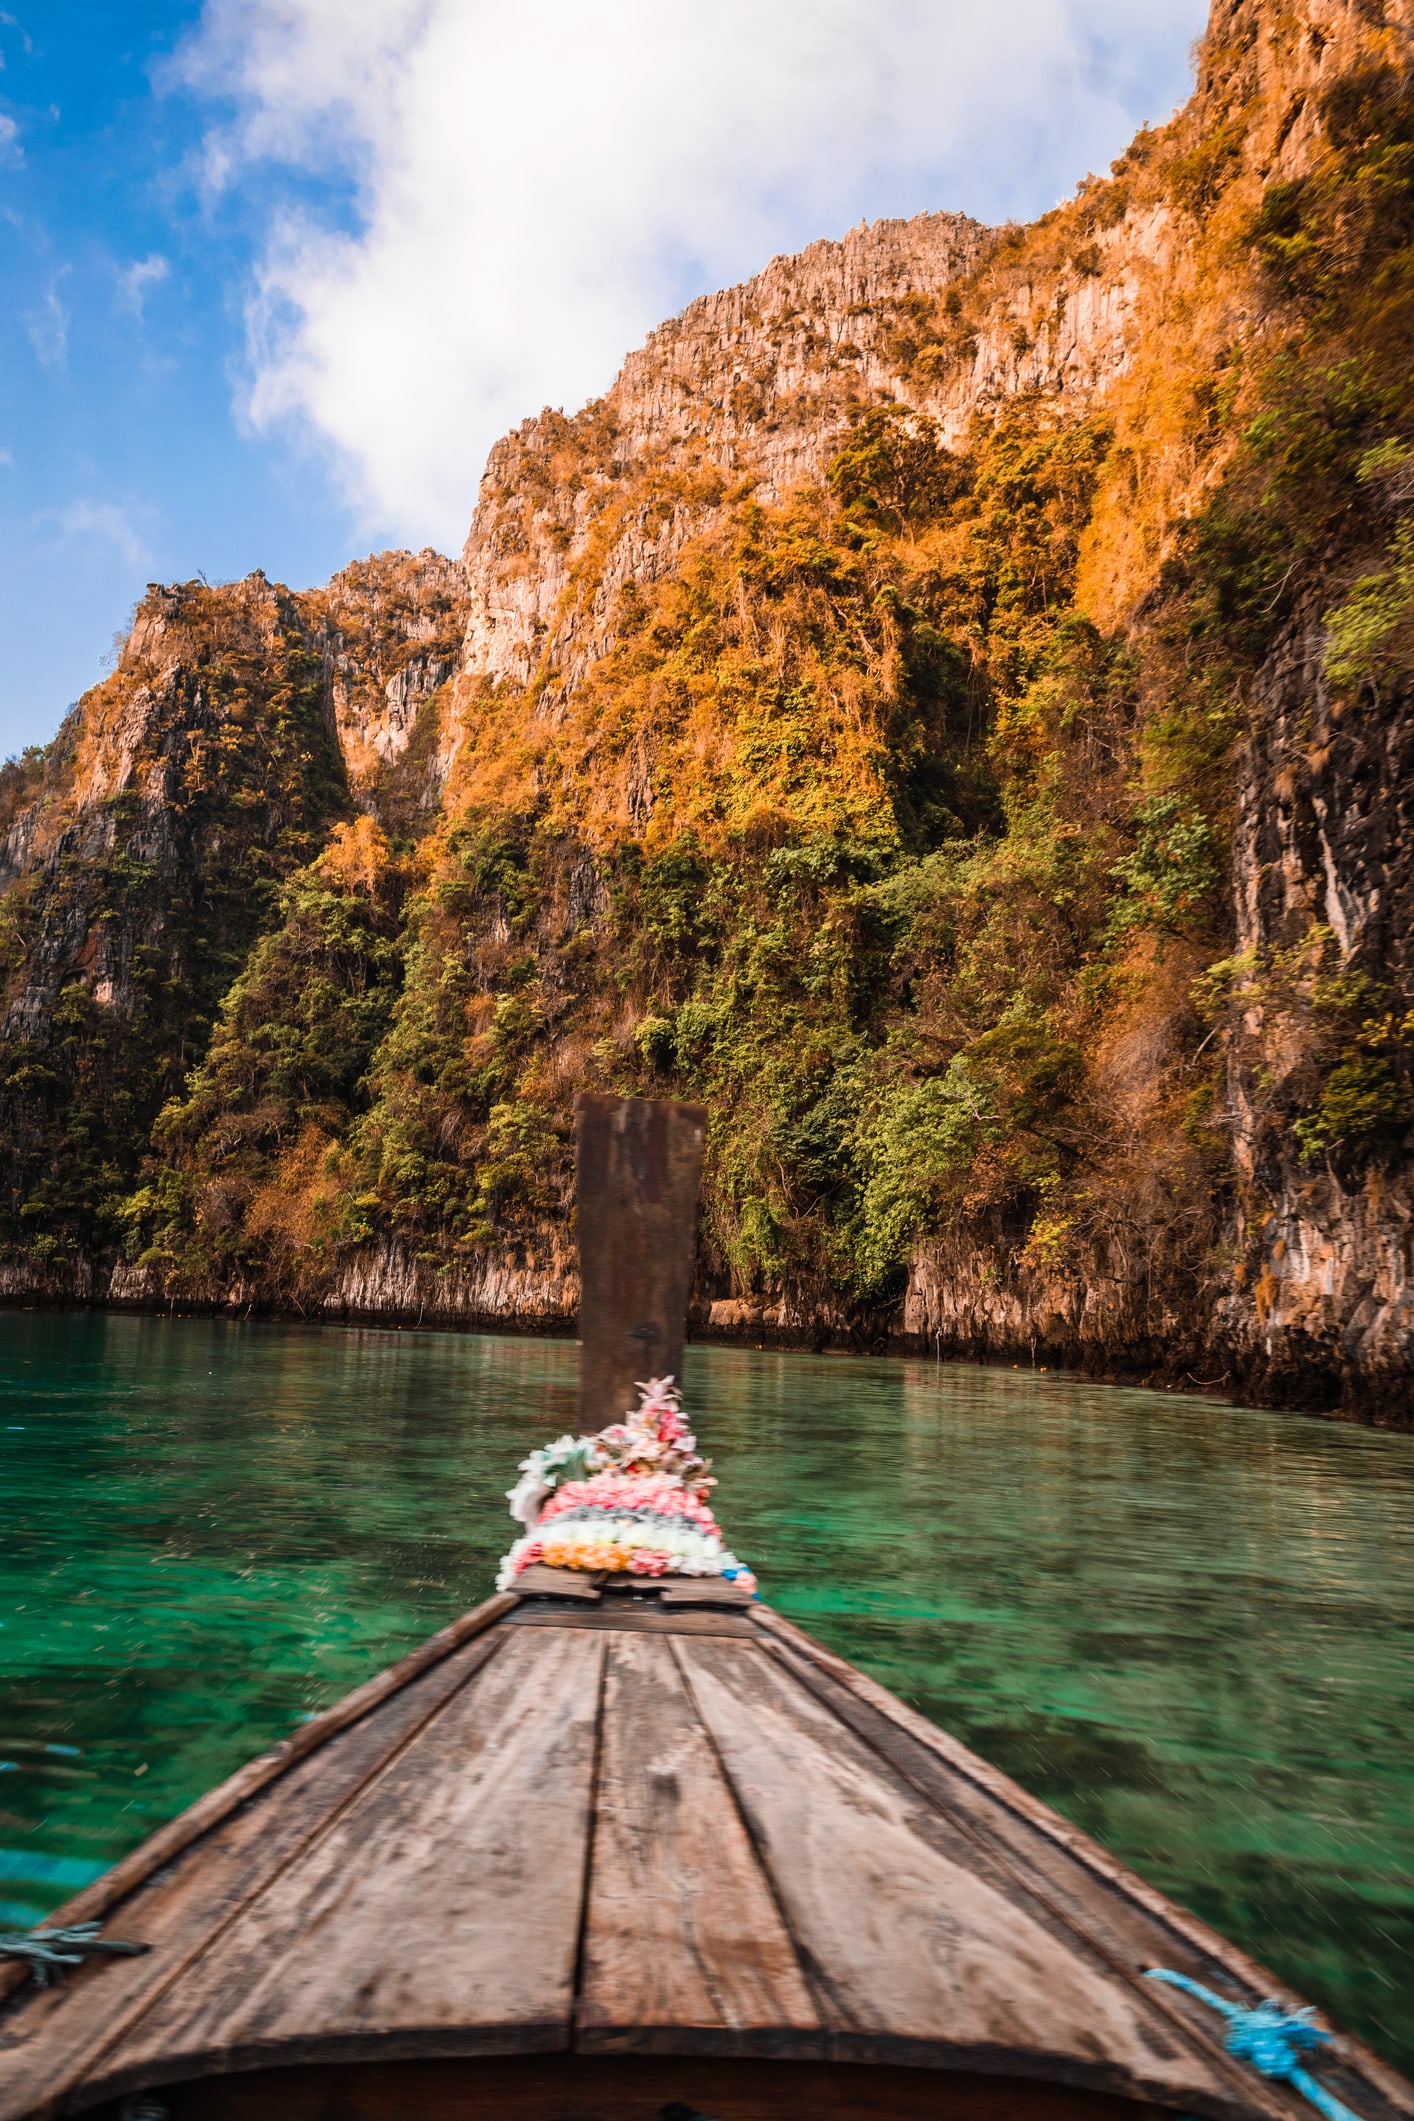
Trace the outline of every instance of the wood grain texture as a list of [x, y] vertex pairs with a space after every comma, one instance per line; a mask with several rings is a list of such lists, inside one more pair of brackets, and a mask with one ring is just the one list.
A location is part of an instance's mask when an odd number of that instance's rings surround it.
[[706, 1111], [698, 1105], [580, 1093], [575, 1102], [578, 1243], [581, 1275], [579, 1409], [581, 1432], [588, 1433], [620, 1418], [637, 1403], [636, 1382], [667, 1374], [680, 1375], [706, 1125]]
[[660, 1603], [667, 1609], [696, 1606], [748, 1610], [756, 1603], [754, 1593], [723, 1578], [685, 1578], [664, 1578], [660, 1593]]
[[[1239, 1948], [1145, 1881], [1078, 1828], [876, 1682], [763, 1604], [753, 1615], [768, 1640], [829, 1708], [893, 1757], [938, 1806], [967, 1815], [984, 1838], [1038, 1889], [1068, 1904], [1089, 1934], [1132, 1967], [1165, 1964], [1248, 2003], [1273, 1995], [1296, 2009], [1303, 1999]], [[1374, 2121], [1414, 2116], [1414, 2087], [1361, 2042], [1337, 2030], [1318, 2072], [1338, 2096]], [[1160, 1991], [1160, 2000], [1194, 2040], [1221, 2054], [1221, 2036], [1205, 2008], [1175, 1992]], [[1279, 2087], [1267, 2087], [1274, 2114], [1301, 2115], [1305, 2101]], [[925, 1763], [931, 1760], [939, 1772], [930, 1780]]]
[[554, 1567], [539, 1562], [523, 1570], [515, 1580], [516, 1594], [521, 1597], [548, 1596], [570, 1598], [589, 1603], [597, 1602], [602, 1595], [599, 1578], [595, 1574]]
[[[465, 1619], [329, 1713], [322, 1742], [304, 1758], [266, 1757], [192, 1811], [198, 1828], [143, 1874], [116, 1909], [122, 1931], [155, 1945], [149, 1958], [90, 1966], [59, 1992], [26, 1991], [0, 2006], [0, 2121], [81, 2111], [124, 2090], [201, 2078], [171, 2099], [177, 2117], [256, 2114], [245, 2096], [267, 2064], [302, 2064], [268, 2116], [444, 2115], [656, 2116], [682, 2095], [721, 2121], [784, 2113], [1006, 2117], [1155, 2112], [1102, 2098], [1107, 2093], [1235, 2121], [1305, 2121], [1306, 2104], [1221, 2055], [1209, 2024], [1136, 1977], [1155, 1955], [1231, 1986], [1250, 1962], [964, 1748], [760, 1604], [747, 1613], [679, 1610], [611, 1594], [598, 1603], [504, 1600]], [[1409, 2121], [1414, 2096], [1405, 2082], [1345, 2041], [1317, 2073], [1367, 2121]], [[648, 2068], [647, 2055], [688, 2049], [696, 2088], [641, 2108], [633, 2080], [574, 2076], [581, 2067]], [[576, 2025], [585, 2050], [540, 2078], [470, 2058], [566, 2047]], [[441, 2076], [400, 2077], [397, 2058], [437, 2057]]]
[[699, 1633], [740, 1641], [755, 1640], [754, 1622], [748, 1615], [718, 1610], [669, 1609], [606, 1600], [598, 1607], [558, 1607], [533, 1601], [507, 1617], [507, 1625], [517, 1628], [558, 1627], [608, 1632]]
[[[55, 1926], [101, 1920], [145, 1880], [293, 1766], [462, 1645], [483, 1633], [515, 1605], [515, 1594], [497, 1594], [452, 1623], [305, 1724], [266, 1753], [247, 1763], [47, 1918]], [[24, 1967], [0, 1962], [0, 2002], [27, 1982]]]
[[433, 1716], [496, 1654], [505, 1639], [491, 1631], [443, 1658], [262, 1788], [135, 1889], [118, 1910], [122, 1933], [151, 1944], [150, 1954], [140, 1959], [90, 1962], [59, 1987], [41, 1991], [30, 1986], [13, 1997], [0, 2013], [0, 2121], [49, 2112], [67, 2092], [101, 2066], [101, 2059], [188, 1970], [240, 1911], [370, 1783]]
[[284, 1870], [104, 2063], [110, 2092], [153, 2081], [153, 2074], [194, 2074], [271, 2063], [411, 2054], [530, 2051], [568, 2045], [585, 1870], [604, 1644], [593, 1635], [548, 1632], [511, 1634], [499, 1654], [306, 1853]]
[[983, 1867], [913, 1791], [774, 1662], [710, 1640], [684, 1640], [675, 1647], [700, 1713], [707, 1724], [830, 2020], [833, 2052], [848, 2058], [927, 2062], [949, 2057], [958, 2067], [1012, 2065], [1098, 2090], [1185, 2105], [1192, 2101], [1254, 2116], [1283, 2112], [1211, 2062], [1110, 1970]]
[[576, 2045], [586, 2051], [616, 2049], [821, 2054], [820, 2022], [791, 1941], [684, 1685], [668, 1639], [647, 1634], [618, 1634], [609, 1645]]
[[[1211, 2012], [1166, 1987], [1143, 1983], [1139, 1970], [1156, 1965], [1173, 1966], [1244, 2001], [1241, 1991], [1221, 1967], [1197, 1959], [1182, 1941], [1110, 1883], [1090, 1873], [1060, 1841], [1041, 1835], [1030, 1821], [1009, 1811], [993, 1794], [949, 1766], [894, 1719], [844, 1689], [784, 1643], [774, 1643], [771, 1653], [821, 1701], [822, 1705], [903, 1777], [939, 1818], [957, 1831], [959, 1849], [974, 1848], [978, 1870], [1023, 1893], [1076, 1941], [1093, 1950], [1121, 1981], [1139, 1990], [1146, 2010], [1171, 2021], [1183, 2042], [1206, 2052], [1218, 2073], [1235, 2075], [1223, 2049], [1222, 2024]], [[1272, 2112], [1299, 2111], [1292, 2094], [1271, 2087]]]
[[1025, 1844], [1028, 1852], [1043, 1842], [1059, 1850], [1105, 1884], [1118, 1887], [1130, 1901], [1150, 1914], [1170, 1943], [1209, 1953], [1212, 1971], [1240, 1969], [1244, 1981], [1262, 1994], [1291, 1995], [1276, 1977], [1150, 1885], [1083, 1832], [948, 1733], [763, 1603], [754, 1616], [765, 1634], [779, 1644], [798, 1670], [807, 1666], [834, 1690], [828, 1697], [839, 1712], [847, 1712], [848, 1701], [858, 1702], [911, 1738], [986, 1803], [986, 1824], [1004, 1834], [1008, 1820], [1026, 1823], [1037, 1839]]
[[370, 2064], [358, 2069], [323, 2067], [262, 2072], [163, 2091], [175, 2121], [659, 2121], [670, 2106], [728, 2121], [928, 2121], [1175, 2121], [1159, 2109], [1062, 2087], [962, 2073], [780, 2061], [563, 2056]]

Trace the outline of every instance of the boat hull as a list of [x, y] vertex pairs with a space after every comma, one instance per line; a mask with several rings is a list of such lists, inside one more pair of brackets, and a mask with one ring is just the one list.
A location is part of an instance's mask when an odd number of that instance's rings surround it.
[[[175, 2121], [410, 2121], [620, 2121], [776, 2121], [791, 2113], [809, 2121], [1159, 2121], [1164, 2109], [1070, 2087], [974, 2073], [844, 2064], [691, 2058], [589, 2058], [568, 2055], [506, 2059], [440, 2060], [281, 2068], [163, 2087], [157, 2099]], [[95, 2110], [99, 2121], [118, 2121], [122, 2106], [116, 2102]]]
[[[1224, 2052], [1224, 2024], [1203, 2003], [1146, 1978], [1165, 1965], [1246, 2006], [1280, 1989], [1274, 1978], [901, 1701], [759, 1603], [701, 1584], [561, 1584], [548, 1575], [469, 1614], [157, 1834], [57, 1916], [149, 1945], [146, 1956], [90, 1964], [58, 1990], [25, 1990], [18, 1967], [0, 1977], [0, 2120], [97, 2113], [128, 2121], [369, 2121], [529, 2115], [549, 2121], [750, 2121], [753, 2116], [955, 2116], [964, 2121], [1072, 2121], [1179, 2114], [1205, 2121], [1299, 2121], [1301, 2101]], [[1365, 2121], [1414, 2121], [1414, 2090], [1357, 2043], [1337, 2035], [1317, 2065], [1325, 2084]]]

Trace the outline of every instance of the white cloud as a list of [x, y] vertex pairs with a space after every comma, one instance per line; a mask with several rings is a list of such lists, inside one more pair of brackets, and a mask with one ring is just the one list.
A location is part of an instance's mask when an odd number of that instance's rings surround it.
[[13, 161], [23, 161], [23, 150], [19, 147], [20, 129], [17, 121], [5, 114], [0, 114], [0, 158]]
[[164, 281], [169, 275], [170, 267], [167, 259], [162, 255], [154, 253], [117, 270], [118, 294], [119, 306], [141, 318], [147, 289]]
[[[1183, 90], [1186, 43], [1202, 27], [1202, 0], [899, 0], [516, 0], [208, 0], [200, 31], [178, 61], [186, 85], [229, 100], [234, 115], [206, 138], [206, 182], [228, 188], [256, 161], [286, 169], [248, 313], [252, 370], [245, 410], [259, 428], [290, 421], [328, 446], [364, 519], [414, 541], [461, 542], [489, 443], [547, 402], [573, 407], [607, 386], [625, 352], [692, 293], [748, 275], [775, 253], [875, 214], [954, 206], [992, 218], [1036, 212], [1118, 151], [1141, 119], [1163, 117]], [[349, 226], [321, 221], [301, 199], [307, 174], [352, 186]]]
[[130, 570], [137, 572], [150, 566], [150, 555], [144, 542], [125, 511], [116, 504], [80, 499], [61, 509], [43, 511], [35, 521], [54, 523], [66, 537], [95, 536], [108, 542], [116, 549]]
[[68, 271], [66, 266], [56, 276], [36, 307], [25, 313], [24, 321], [27, 335], [41, 365], [47, 368], [64, 367], [67, 355], [68, 313], [59, 299], [58, 286]]

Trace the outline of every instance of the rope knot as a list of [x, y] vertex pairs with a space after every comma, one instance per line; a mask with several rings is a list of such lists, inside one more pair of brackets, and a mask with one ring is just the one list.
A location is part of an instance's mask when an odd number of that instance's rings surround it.
[[147, 1944], [100, 1936], [100, 1923], [92, 1922], [75, 1925], [54, 1927], [42, 1925], [28, 1931], [0, 1933], [0, 1959], [16, 1959], [27, 1965], [36, 1986], [45, 1987], [71, 1967], [80, 1966], [86, 1956], [127, 1957], [145, 1955], [150, 1948]]
[[1312, 2006], [1289, 2013], [1270, 1997], [1250, 2009], [1220, 1996], [1189, 1977], [1168, 1969], [1148, 1968], [1146, 1976], [1179, 1989], [1222, 2015], [1229, 2023], [1224, 2046], [1234, 2058], [1247, 2062], [1267, 2078], [1288, 2083], [1331, 2121], [1360, 2121], [1351, 2111], [1302, 2067], [1299, 2054], [1331, 2040], [1332, 2035], [1312, 2024]]
[[1330, 2034], [1311, 2023], [1313, 2012], [1309, 2006], [1294, 2013], [1286, 2013], [1274, 1999], [1267, 1998], [1253, 2009], [1232, 2009], [1226, 2045], [1230, 2053], [1254, 2066], [1261, 2074], [1276, 2079], [1288, 2078], [1302, 2051], [1318, 2047], [1332, 2039]]

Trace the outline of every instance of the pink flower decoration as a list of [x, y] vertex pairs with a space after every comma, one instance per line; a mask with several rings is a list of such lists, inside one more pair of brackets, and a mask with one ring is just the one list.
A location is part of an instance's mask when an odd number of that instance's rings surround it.
[[[559, 1482], [553, 1465], [523, 1510], [515, 1507], [520, 1488], [512, 1496], [512, 1514], [528, 1525], [537, 1522], [541, 1531], [503, 1564], [501, 1583], [542, 1560], [556, 1567], [661, 1576], [679, 1570], [687, 1574], [712, 1573], [717, 1555], [728, 1572], [749, 1588], [755, 1580], [724, 1551], [722, 1533], [707, 1502], [715, 1483], [685, 1421], [675, 1380], [662, 1377], [640, 1387], [640, 1408], [592, 1438], [579, 1438], [578, 1463], [594, 1470], [581, 1479]], [[531, 1470], [555, 1453], [532, 1454]], [[668, 1545], [660, 1549], [651, 1543], [655, 1528]], [[576, 1456], [561, 1450], [558, 1465]]]

